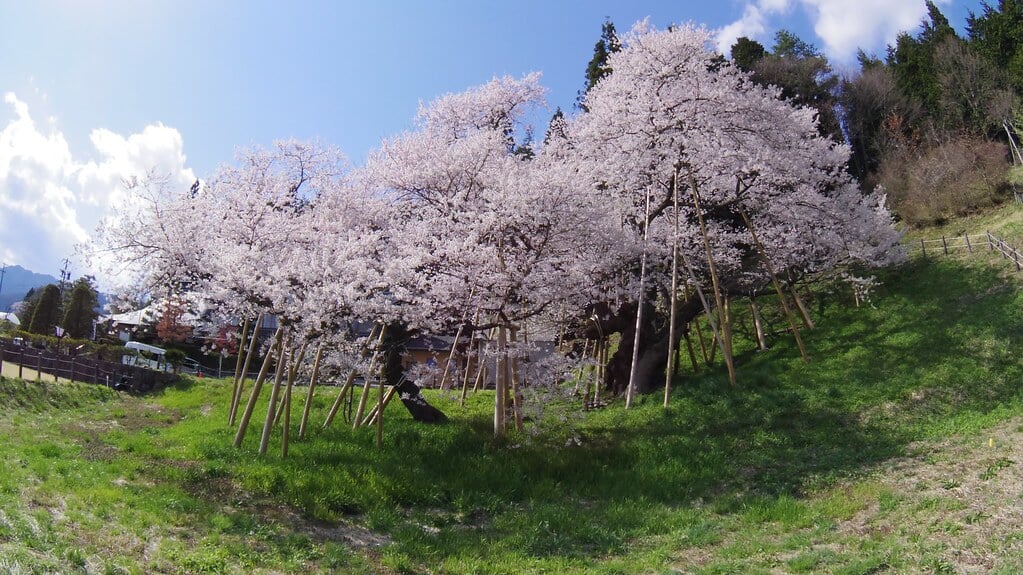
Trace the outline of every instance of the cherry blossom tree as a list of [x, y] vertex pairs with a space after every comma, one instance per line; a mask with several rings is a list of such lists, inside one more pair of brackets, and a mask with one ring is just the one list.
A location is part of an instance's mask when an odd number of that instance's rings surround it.
[[[708, 31], [688, 24], [660, 32], [640, 22], [625, 39], [623, 50], [611, 55], [608, 66], [615, 71], [590, 90], [585, 101], [587, 111], [571, 122], [566, 131], [580, 166], [594, 193], [603, 194], [635, 235], [647, 237], [645, 256], [651, 260], [653, 287], [638, 288], [633, 297], [641, 311], [663, 287], [669, 246], [675, 246], [689, 285], [710, 293], [703, 300], [731, 372], [730, 323], [726, 311], [728, 299], [764, 291], [779, 279], [800, 278], [854, 262], [868, 266], [886, 264], [899, 240], [878, 197], [862, 196], [845, 170], [849, 148], [818, 136], [813, 109], [796, 108], [781, 100], [776, 89], [757, 86], [743, 72], [723, 61], [709, 48], [712, 38]], [[630, 373], [629, 387], [647, 388], [664, 361], [641, 361], [644, 354], [654, 352], [661, 334], [641, 340], [639, 331], [653, 331], [653, 324], [639, 320], [633, 346], [617, 362], [647, 365], [646, 373]], [[700, 307], [690, 305], [689, 316], [676, 320], [687, 324]], [[665, 300], [674, 301], [679, 294], [667, 292]]]

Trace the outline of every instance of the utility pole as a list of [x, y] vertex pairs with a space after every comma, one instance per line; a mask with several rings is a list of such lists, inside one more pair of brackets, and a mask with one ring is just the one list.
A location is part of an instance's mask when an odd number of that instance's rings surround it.
[[3, 263], [1, 268], [0, 266], [0, 295], [2, 295], [3, 280], [6, 272], [6, 263]]

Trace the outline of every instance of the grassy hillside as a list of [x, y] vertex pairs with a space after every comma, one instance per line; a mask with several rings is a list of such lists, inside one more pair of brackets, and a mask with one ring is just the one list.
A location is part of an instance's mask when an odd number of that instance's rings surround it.
[[790, 339], [779, 333], [765, 353], [740, 344], [738, 388], [729, 388], [722, 370], [682, 373], [667, 411], [653, 395], [628, 412], [619, 403], [581, 417], [576, 407], [560, 407], [568, 423], [557, 432], [495, 444], [490, 435], [490, 397], [481, 393], [463, 410], [448, 397], [432, 396], [452, 421], [439, 427], [414, 424], [396, 403], [388, 410], [384, 449], [373, 449], [373, 430], [350, 431], [343, 423], [323, 432], [317, 428], [336, 389], [328, 389], [316, 399], [316, 430], [308, 440], [293, 444], [289, 458], [255, 456], [258, 432], [251, 433], [241, 451], [230, 448], [232, 433], [226, 426], [227, 382], [198, 379], [154, 397], [134, 398], [94, 388], [3, 380], [0, 389], [0, 573], [606, 573], [865, 573], [1020, 572], [1023, 568], [1023, 504], [1019, 479], [1023, 430], [1022, 295], [1012, 275], [981, 260], [917, 260], [885, 275], [869, 304], [856, 309], [847, 291], [820, 292], [812, 305], [818, 328], [804, 334], [812, 359], [802, 363]]

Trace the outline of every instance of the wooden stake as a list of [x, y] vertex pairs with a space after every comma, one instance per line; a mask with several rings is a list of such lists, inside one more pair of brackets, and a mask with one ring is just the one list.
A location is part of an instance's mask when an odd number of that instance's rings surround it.
[[321, 343], [318, 348], [315, 356], [307, 395], [299, 430], [299, 439], [305, 438], [308, 421], [314, 394], [314, 390], [317, 383], [323, 350], [323, 344]]
[[475, 346], [477, 355], [473, 356], [474, 343], [478, 343], [474, 339], [472, 335], [470, 335], [470, 340], [466, 349], [465, 364], [465, 368], [463, 376], [463, 381], [459, 405], [464, 407], [468, 391], [468, 383], [472, 372], [473, 358], [477, 356], [477, 364], [478, 362], [479, 345]]
[[455, 354], [458, 343], [464, 328], [464, 322], [456, 332], [449, 354], [445, 363], [439, 387], [443, 391], [448, 389], [447, 384], [452, 360]]
[[683, 331], [683, 337], [686, 343], [688, 353], [694, 372], [695, 373], [699, 373], [699, 367], [697, 359], [693, 345], [690, 337], [689, 330]]
[[271, 362], [275, 353], [281, 354], [281, 341], [283, 329], [279, 327], [275, 333], [274, 341], [267, 353], [259, 373], [252, 389], [246, 408], [243, 413], [241, 423], [239, 424], [233, 444], [235, 448], [240, 448], [247, 430], [248, 426]]

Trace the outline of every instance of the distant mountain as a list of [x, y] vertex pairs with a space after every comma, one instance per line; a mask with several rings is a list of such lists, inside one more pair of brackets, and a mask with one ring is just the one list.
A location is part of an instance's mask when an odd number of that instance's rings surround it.
[[49, 284], [57, 284], [58, 280], [50, 275], [36, 273], [17, 265], [7, 266], [3, 276], [2, 285], [0, 285], [0, 311], [7, 312], [12, 304], [23, 299], [26, 293], [33, 288], [39, 288]]

